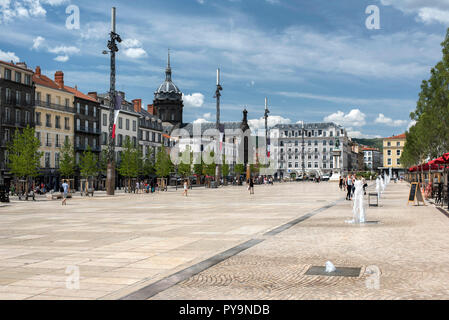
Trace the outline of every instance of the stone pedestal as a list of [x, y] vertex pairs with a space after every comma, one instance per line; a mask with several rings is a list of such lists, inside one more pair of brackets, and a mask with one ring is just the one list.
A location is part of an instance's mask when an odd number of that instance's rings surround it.
[[342, 174], [340, 163], [341, 155], [341, 150], [337, 149], [334, 149], [332, 153], [332, 159], [333, 163], [332, 176], [330, 177], [330, 181], [339, 181], [339, 179]]

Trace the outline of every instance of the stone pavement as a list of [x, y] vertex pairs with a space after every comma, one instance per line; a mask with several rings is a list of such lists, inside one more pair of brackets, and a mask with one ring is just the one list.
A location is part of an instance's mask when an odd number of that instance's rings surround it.
[[[178, 272], [197, 266], [220, 253], [253, 239], [262, 241], [177, 284], [153, 295], [153, 299], [312, 299], [335, 298], [339, 299], [418, 298], [446, 298], [449, 286], [449, 257], [446, 253], [449, 248], [449, 219], [431, 206], [419, 207], [407, 206], [407, 184], [389, 184], [381, 208], [369, 208], [367, 215], [369, 220], [379, 220], [379, 224], [360, 226], [346, 224], [344, 220], [351, 219], [351, 202], [342, 200], [344, 196], [335, 183], [306, 183], [279, 183], [273, 186], [256, 186], [254, 196], [250, 196], [246, 188], [233, 186], [217, 189], [194, 189], [187, 198], [181, 196], [182, 190], [154, 194], [128, 195], [123, 194], [113, 197], [73, 198], [64, 208], [59, 201], [15, 202], [0, 209], [0, 299], [119, 299], [131, 294], [142, 292]], [[304, 275], [310, 265], [323, 265], [328, 259], [338, 267], [361, 267], [360, 276], [353, 278]], [[74, 275], [73, 270], [79, 270], [79, 289], [69, 289]], [[296, 224], [288, 225], [293, 220]]]
[[[447, 299], [449, 295], [449, 218], [432, 206], [419, 206], [406, 205], [409, 188], [407, 183], [390, 183], [379, 208], [368, 208], [367, 217], [373, 223], [366, 225], [353, 225], [344, 223], [350, 214], [350, 202], [340, 202], [335, 206], [245, 251], [156, 295], [152, 299], [347, 299]], [[324, 266], [327, 261], [332, 261], [336, 267], [359, 267], [361, 271], [358, 277], [326, 276], [316, 276], [304, 275], [311, 266]]]

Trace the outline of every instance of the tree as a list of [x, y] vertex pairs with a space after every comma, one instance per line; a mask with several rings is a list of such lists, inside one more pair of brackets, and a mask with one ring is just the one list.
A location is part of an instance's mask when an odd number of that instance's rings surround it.
[[405, 166], [410, 166], [414, 164], [420, 164], [428, 158], [433, 158], [441, 156], [444, 153], [449, 151], [449, 131], [447, 130], [449, 123], [449, 28], [445, 39], [442, 44], [442, 48], [443, 56], [442, 61], [438, 62], [434, 68], [432, 68], [429, 80], [424, 80], [421, 86], [421, 90], [415, 111], [410, 114], [410, 118], [416, 123], [406, 132], [406, 143], [401, 158], [401, 163]]
[[[203, 173], [208, 176], [215, 176], [216, 168], [216, 166], [215, 161], [213, 161], [209, 164], [203, 164]], [[214, 151], [210, 151], [210, 155], [211, 159], [214, 159]]]
[[17, 128], [12, 141], [8, 146], [9, 160], [8, 166], [12, 174], [17, 178], [22, 178], [26, 180], [25, 191], [27, 194], [28, 190], [28, 183], [30, 178], [33, 178], [39, 175], [40, 161], [42, 153], [38, 151], [40, 145], [40, 141], [35, 135], [35, 129], [28, 126], [26, 127], [21, 134]]
[[106, 149], [103, 149], [100, 154], [99, 159], [99, 169], [102, 174], [107, 175], [108, 157], [109, 149], [109, 145], [107, 145]]
[[[193, 153], [188, 145], [187, 145], [185, 150], [180, 154], [181, 161], [178, 166], [178, 173], [183, 177], [187, 177], [191, 175], [192, 171]], [[188, 159], [188, 164], [183, 161], [185, 160]]]
[[98, 173], [98, 165], [97, 167], [98, 161], [97, 156], [91, 152], [90, 146], [88, 146], [86, 151], [84, 151], [82, 156], [80, 160], [80, 173], [83, 178], [88, 179], [88, 178], [96, 176]]
[[173, 172], [173, 165], [171, 161], [170, 157], [166, 150], [163, 144], [159, 152], [157, 153], [155, 167], [157, 176], [162, 177], [166, 177], [171, 173], [169, 172]]
[[128, 191], [130, 190], [131, 184], [131, 178], [137, 177], [139, 173], [139, 157], [140, 153], [138, 149], [133, 146], [129, 137], [127, 137], [124, 144], [124, 149], [122, 153], [121, 160], [118, 170], [121, 175], [128, 179]]
[[234, 172], [236, 176], [240, 176], [241, 174], [245, 172], [245, 168], [244, 164], [235, 164], [234, 167]]
[[75, 156], [74, 149], [69, 139], [66, 139], [61, 150], [61, 154], [59, 171], [62, 177], [69, 178], [74, 175], [75, 171]]
[[149, 148], [149, 151], [146, 156], [143, 160], [142, 167], [142, 174], [145, 176], [149, 176], [154, 175], [156, 171], [155, 167], [154, 154], [154, 150], [153, 148]]
[[[203, 167], [204, 163], [201, 156], [201, 153], [194, 153], [193, 155], [195, 158], [195, 163], [193, 167], [193, 172], [197, 175], [202, 175], [203, 173]], [[200, 163], [197, 163], [198, 162]]]
[[223, 160], [222, 171], [222, 175], [225, 177], [229, 176], [230, 170], [229, 164], [227, 163], [226, 162], [226, 158], [224, 154], [223, 156]]

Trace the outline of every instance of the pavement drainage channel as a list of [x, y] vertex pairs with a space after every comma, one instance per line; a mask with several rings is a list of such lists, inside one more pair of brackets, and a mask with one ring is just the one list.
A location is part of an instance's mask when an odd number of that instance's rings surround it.
[[[245, 242], [216, 255], [212, 257], [164, 278], [156, 282], [144, 287], [121, 298], [118, 300], [146, 300], [195, 275], [210, 268], [211, 267], [244, 251], [266, 240], [267, 239], [252, 239]], [[270, 231], [264, 234], [264, 236], [274, 236], [290, 228], [295, 225], [308, 219], [319, 213], [324, 211], [334, 206], [343, 201], [343, 198], [320, 208], [316, 209], [309, 213], [299, 218], [293, 220]], [[344, 269], [343, 267], [336, 270]]]

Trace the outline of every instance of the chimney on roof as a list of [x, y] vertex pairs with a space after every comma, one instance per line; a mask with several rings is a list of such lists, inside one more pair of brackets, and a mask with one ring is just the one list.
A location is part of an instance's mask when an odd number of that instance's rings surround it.
[[64, 73], [61, 71], [56, 71], [55, 76], [55, 81], [59, 88], [62, 89], [64, 88]]
[[136, 99], [132, 100], [134, 107], [134, 111], [140, 113], [141, 111], [141, 107], [142, 99]]
[[35, 72], [36, 75], [39, 76], [41, 75], [41, 70], [40, 66], [37, 66]]
[[149, 113], [156, 116], [156, 110], [153, 104], [149, 104], [148, 103], [147, 108], [148, 113]]
[[88, 95], [93, 98], [97, 100], [98, 97], [97, 92], [88, 92]]

